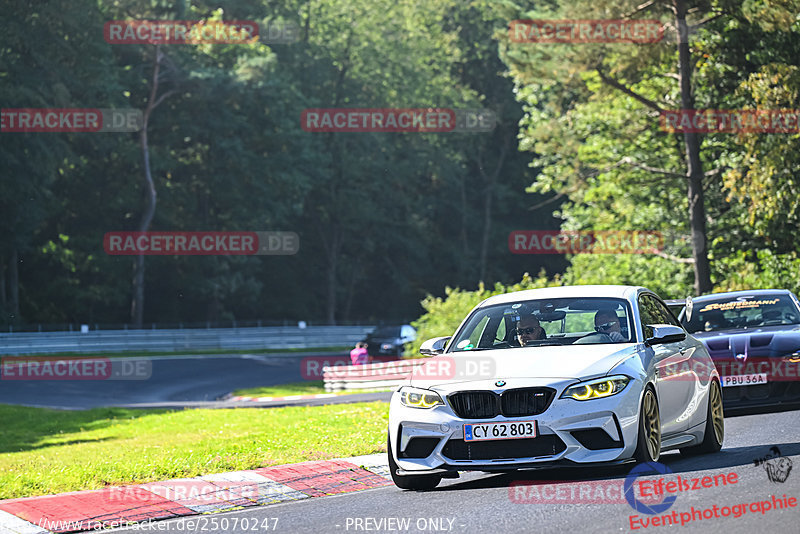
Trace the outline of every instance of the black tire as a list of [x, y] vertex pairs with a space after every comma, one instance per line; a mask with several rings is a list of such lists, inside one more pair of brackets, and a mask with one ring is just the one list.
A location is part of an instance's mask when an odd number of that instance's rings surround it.
[[721, 450], [724, 439], [724, 414], [723, 410], [721, 388], [718, 381], [713, 380], [710, 386], [708, 398], [707, 415], [703, 441], [699, 445], [681, 448], [679, 449], [681, 454], [685, 456], [692, 456], [702, 454], [714, 453]]
[[430, 490], [435, 488], [442, 479], [442, 475], [422, 475], [400, 476], [396, 474], [398, 467], [393, 457], [390, 439], [387, 437], [387, 448], [388, 462], [392, 479], [394, 483], [398, 488], [406, 490]]
[[634, 455], [634, 459], [639, 463], [652, 462], [656, 462], [660, 459], [661, 445], [661, 432], [660, 417], [657, 399], [652, 388], [648, 386], [643, 394], [639, 417], [638, 426], [637, 446]]

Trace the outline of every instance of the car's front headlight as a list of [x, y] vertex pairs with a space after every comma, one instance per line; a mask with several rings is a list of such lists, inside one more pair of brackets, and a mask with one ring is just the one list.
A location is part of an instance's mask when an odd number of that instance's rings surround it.
[[601, 378], [579, 383], [567, 388], [561, 396], [561, 398], [570, 398], [581, 401], [612, 396], [624, 390], [630, 380], [629, 377], [622, 375], [616, 375], [609, 377]]
[[399, 390], [401, 403], [405, 406], [416, 408], [420, 408], [427, 409], [432, 408], [438, 405], [445, 405], [438, 393], [430, 390], [406, 386]]

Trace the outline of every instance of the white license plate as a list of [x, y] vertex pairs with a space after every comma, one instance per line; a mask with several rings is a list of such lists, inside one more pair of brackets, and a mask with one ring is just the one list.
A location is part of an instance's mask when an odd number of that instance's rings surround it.
[[760, 373], [758, 374], [734, 375], [722, 376], [722, 387], [757, 385], [767, 383], [767, 373]]
[[509, 439], [530, 438], [537, 436], [536, 421], [517, 421], [513, 422], [464, 424], [464, 441], [470, 441], [497, 440]]

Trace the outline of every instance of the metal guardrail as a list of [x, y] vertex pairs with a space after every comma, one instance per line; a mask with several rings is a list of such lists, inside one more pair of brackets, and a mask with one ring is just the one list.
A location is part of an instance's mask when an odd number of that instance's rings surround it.
[[[0, 333], [7, 333], [62, 332], [67, 333], [88, 330], [101, 330], [105, 331], [120, 330], [134, 330], [213, 329], [218, 329], [262, 327], [296, 326], [300, 322], [296, 320], [272, 320], [258, 319], [238, 320], [233, 319], [229, 320], [182, 322], [157, 322], [145, 323], [139, 327], [129, 323], [103, 323], [89, 322], [67, 323], [43, 323], [1, 324]], [[369, 321], [339, 321], [336, 326], [368, 326], [373, 324]], [[310, 320], [305, 322], [307, 326], [331, 326], [328, 322]], [[393, 320], [386, 324], [405, 324], [409, 322], [413, 319]]]
[[427, 360], [422, 358], [370, 364], [345, 366], [329, 366], [323, 367], [323, 378], [325, 390], [331, 392], [353, 389], [382, 389], [392, 387], [396, 387], [412, 373], [416, 367], [424, 364]]
[[7, 355], [80, 352], [84, 353], [134, 351], [176, 351], [222, 349], [278, 349], [311, 348], [334, 346], [350, 346], [362, 340], [375, 326], [310, 326], [305, 328], [285, 327], [156, 330], [122, 330], [78, 332], [53, 332], [0, 334], [0, 354]]

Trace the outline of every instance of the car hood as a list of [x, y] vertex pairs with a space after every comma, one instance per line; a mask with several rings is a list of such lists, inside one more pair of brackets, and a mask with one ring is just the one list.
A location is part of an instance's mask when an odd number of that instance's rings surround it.
[[[494, 381], [498, 379], [521, 378], [568, 380], [573, 379], [577, 380], [605, 375], [622, 361], [637, 353], [637, 344], [623, 344], [574, 345], [560, 346], [528, 347], [449, 353], [431, 358], [409, 378], [410, 385], [426, 388], [432, 388], [438, 386], [451, 386], [458, 383]], [[449, 361], [455, 365], [449, 367]]]
[[791, 354], [800, 350], [800, 325], [759, 327], [745, 330], [731, 330], [711, 332], [699, 332], [692, 335], [705, 345], [714, 360], [727, 360], [744, 355], [748, 358], [759, 358], [780, 357]]

